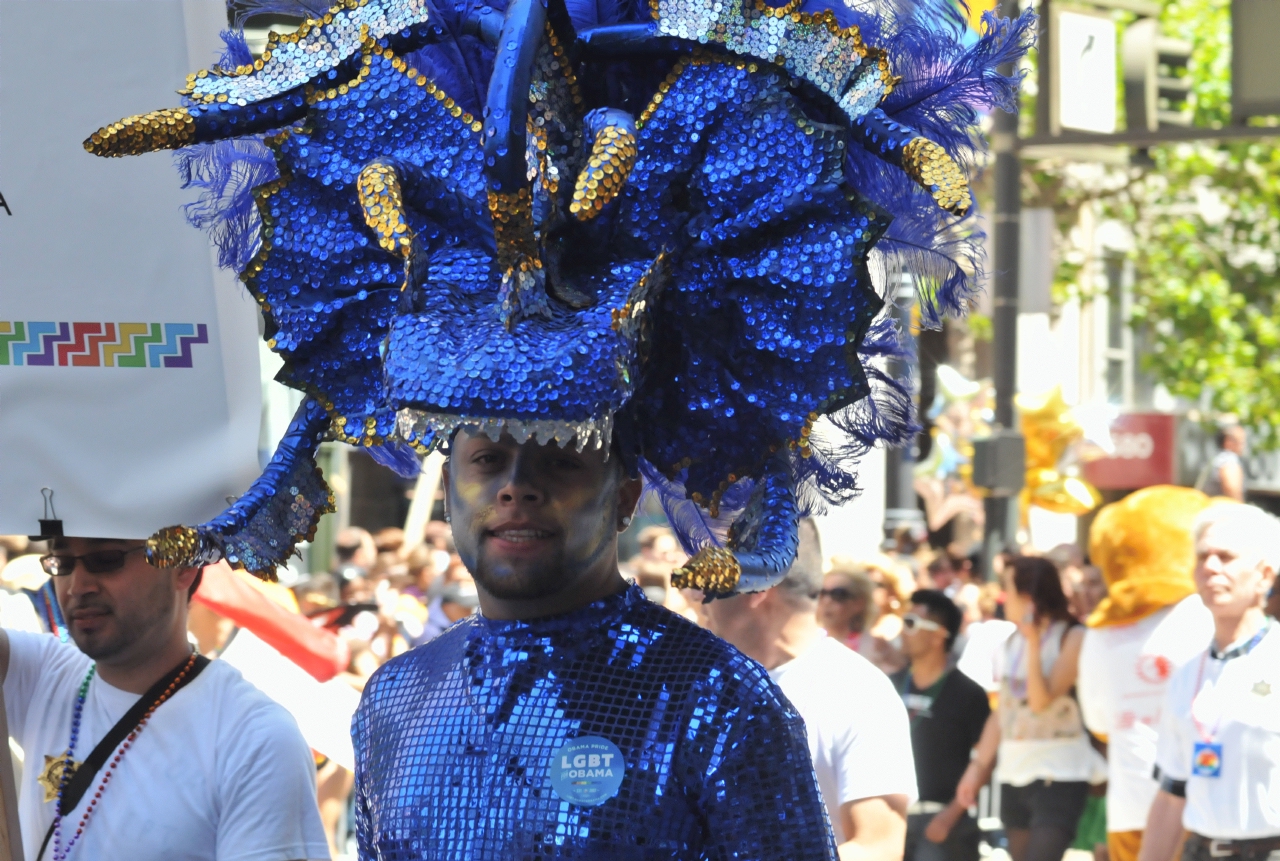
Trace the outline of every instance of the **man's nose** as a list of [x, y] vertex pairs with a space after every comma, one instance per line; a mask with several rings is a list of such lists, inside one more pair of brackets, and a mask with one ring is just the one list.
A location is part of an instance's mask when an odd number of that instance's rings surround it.
[[66, 599], [96, 592], [98, 587], [97, 577], [88, 573], [78, 559], [75, 567], [70, 574], [56, 578], [55, 583], [62, 600], [65, 604]]
[[537, 505], [545, 501], [545, 493], [536, 479], [531, 458], [521, 451], [511, 461], [505, 484], [498, 490], [498, 502], [505, 504], [523, 503]]

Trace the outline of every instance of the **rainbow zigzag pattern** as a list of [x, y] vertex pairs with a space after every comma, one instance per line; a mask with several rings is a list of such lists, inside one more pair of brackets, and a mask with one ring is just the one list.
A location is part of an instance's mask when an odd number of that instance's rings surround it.
[[207, 324], [178, 323], [30, 322], [0, 321], [0, 365], [144, 368], [193, 368], [193, 346], [209, 342]]

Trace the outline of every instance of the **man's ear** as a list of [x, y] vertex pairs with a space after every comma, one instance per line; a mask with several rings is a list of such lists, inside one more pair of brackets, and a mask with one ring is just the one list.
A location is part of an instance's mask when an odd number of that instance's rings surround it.
[[447, 523], [451, 523], [449, 498], [451, 485], [450, 476], [450, 467], [447, 457], [441, 468], [441, 486], [444, 492], [443, 499], [444, 518]]
[[202, 569], [198, 567], [190, 567], [186, 568], [181, 568], [176, 570], [175, 588], [193, 595], [193, 587], [202, 573]]
[[618, 499], [617, 512], [620, 519], [633, 517], [643, 489], [643, 482], [638, 478], [624, 478], [619, 483], [617, 501]]
[[1264, 560], [1259, 563], [1259, 569], [1262, 574], [1259, 585], [1259, 590], [1261, 594], [1264, 606], [1268, 598], [1275, 582], [1277, 572], [1268, 561]]

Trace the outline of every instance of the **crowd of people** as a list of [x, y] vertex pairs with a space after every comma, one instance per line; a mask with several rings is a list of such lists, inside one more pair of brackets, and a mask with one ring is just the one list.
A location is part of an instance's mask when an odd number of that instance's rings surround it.
[[[1195, 489], [1145, 489], [1101, 511], [1094, 524], [1087, 556], [1074, 546], [1002, 554], [995, 560], [996, 580], [984, 581], [976, 558], [929, 546], [903, 547], [865, 560], [824, 559], [814, 521], [802, 521], [798, 557], [782, 583], [766, 591], [705, 601], [702, 594], [673, 587], [672, 574], [688, 561], [670, 528], [657, 525], [640, 530], [637, 555], [618, 566], [648, 600], [720, 636], [763, 667], [804, 720], [812, 763], [841, 857], [900, 861], [971, 861], [1000, 845], [1017, 861], [1059, 861], [1072, 846], [1115, 861], [1171, 861], [1186, 838], [1188, 858], [1211, 857], [1280, 828], [1265, 779], [1274, 771], [1278, 713], [1269, 696], [1280, 669], [1270, 618], [1278, 612], [1274, 580], [1280, 523], [1252, 506], [1211, 502]], [[299, 613], [339, 636], [351, 657], [342, 678], [360, 692], [383, 663], [435, 639], [478, 610], [478, 589], [444, 521], [432, 521], [419, 544], [407, 545], [403, 530], [347, 528], [338, 535], [333, 570], [303, 578], [290, 587]], [[1, 615], [8, 630], [39, 630], [42, 545], [7, 537]], [[347, 855], [356, 828], [353, 773], [319, 756], [316, 799], [332, 855]], [[210, 625], [207, 608], [191, 616], [189, 637], [214, 658], [237, 631], [226, 619]], [[999, 828], [974, 816], [982, 793]]]

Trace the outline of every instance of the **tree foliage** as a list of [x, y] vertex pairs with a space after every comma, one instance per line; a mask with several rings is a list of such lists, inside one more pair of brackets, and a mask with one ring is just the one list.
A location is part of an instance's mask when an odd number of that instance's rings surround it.
[[[1161, 147], [1151, 152], [1156, 165], [1115, 202], [1118, 213], [1130, 217], [1137, 239], [1134, 325], [1143, 328], [1150, 350], [1143, 358], [1144, 367], [1174, 394], [1196, 401], [1207, 393], [1215, 411], [1235, 414], [1255, 431], [1255, 439], [1275, 446], [1280, 428], [1280, 268], [1280, 150], [1274, 138], [1218, 144], [1200, 143]], [[1195, 82], [1196, 125], [1222, 125], [1230, 121], [1230, 4], [1213, 0], [1174, 0], [1166, 5], [1162, 21], [1165, 31], [1190, 41], [1196, 47], [1189, 70]]]
[[[1208, 402], [1216, 413], [1233, 413], [1255, 432], [1255, 441], [1271, 448], [1280, 442], [1280, 195], [1280, 137], [1275, 138], [1224, 143], [1202, 142], [1151, 148], [1151, 167], [1122, 169], [1051, 167], [1032, 171], [1029, 199], [1052, 199], [1064, 226], [1080, 206], [1096, 203], [1099, 214], [1125, 223], [1134, 234], [1135, 290], [1132, 323], [1148, 347], [1141, 359], [1143, 368], [1174, 394], [1195, 402]], [[1167, 0], [1161, 20], [1162, 30], [1195, 45], [1189, 71], [1194, 81], [1196, 126], [1220, 126], [1230, 122], [1230, 6], [1226, 0]], [[1059, 263], [1059, 279], [1072, 277], [1082, 251], [1068, 252]]]

